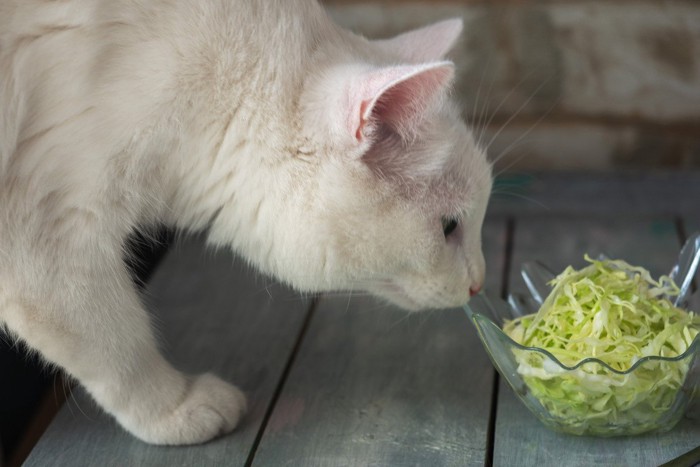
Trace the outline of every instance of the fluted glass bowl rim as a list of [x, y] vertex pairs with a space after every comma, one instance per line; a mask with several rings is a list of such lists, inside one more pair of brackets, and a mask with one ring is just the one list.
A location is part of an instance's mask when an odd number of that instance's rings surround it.
[[[573, 365], [567, 365], [563, 363], [549, 351], [540, 347], [523, 345], [515, 341], [503, 331], [501, 327], [488, 316], [475, 310], [473, 306], [473, 299], [482, 299], [485, 305], [490, 308], [491, 314], [501, 316], [497, 311], [494, 305], [505, 306], [509, 318], [514, 319], [520, 315], [514, 304], [497, 297], [489, 297], [483, 290], [462, 307], [479, 330], [482, 319], [488, 325], [494, 327], [498, 334], [513, 346], [521, 350], [540, 353], [566, 371], [573, 371], [584, 365], [591, 363], [597, 364], [618, 375], [630, 374], [636, 369], [650, 361], [670, 362], [682, 361], [692, 355], [700, 349], [700, 333], [695, 337], [693, 341], [683, 353], [673, 357], [668, 357], [653, 355], [641, 357], [625, 370], [617, 370], [599, 358], [593, 357], [585, 357]], [[691, 292], [693, 279], [700, 264], [700, 232], [696, 232], [690, 235], [681, 249], [677, 260], [669, 275], [675, 281], [680, 284], [678, 297], [666, 297], [676, 306], [687, 311], [687, 299]], [[544, 299], [551, 291], [546, 279], [551, 279], [555, 276], [542, 262], [522, 263], [521, 272], [531, 298], [541, 306]], [[490, 354], [494, 351], [484, 337], [480, 336], [485, 348]], [[700, 291], [696, 291], [692, 296], [698, 296]], [[510, 299], [518, 297], [511, 294]], [[532, 313], [537, 310], [528, 310]], [[605, 255], [600, 257], [605, 260]]]
[[[483, 290], [462, 307], [468, 315], [473, 321], [482, 320], [486, 321], [486, 324], [494, 327], [510, 345], [524, 351], [530, 351], [541, 353], [564, 370], [569, 371], [573, 371], [587, 364], [594, 363], [602, 366], [608, 370], [619, 375], [624, 375], [629, 374], [642, 365], [651, 361], [674, 362], [683, 360], [689, 357], [700, 349], [700, 333], [696, 336], [690, 346], [682, 353], [673, 357], [656, 356], [656, 355], [645, 356], [640, 358], [626, 370], [618, 370], [612, 367], [601, 359], [594, 357], [587, 357], [582, 359], [575, 364], [570, 366], [563, 363], [549, 351], [540, 347], [522, 345], [514, 340], [504, 332], [500, 326], [487, 316], [474, 310], [470, 304], [475, 299], [481, 298], [487, 301], [497, 300], [506, 305], [511, 312], [516, 310], [508, 302], [500, 298], [494, 297], [489, 297]], [[490, 345], [485, 344], [485, 347], [489, 353], [494, 352]]]

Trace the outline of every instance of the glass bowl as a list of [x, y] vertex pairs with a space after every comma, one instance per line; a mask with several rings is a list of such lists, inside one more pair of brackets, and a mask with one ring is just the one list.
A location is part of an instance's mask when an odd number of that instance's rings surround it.
[[[652, 356], [641, 358], [626, 371], [617, 371], [597, 358], [585, 358], [571, 367], [562, 363], [548, 351], [541, 348], [522, 346], [511, 339], [501, 329], [505, 321], [536, 312], [551, 290], [548, 283], [555, 275], [540, 263], [525, 263], [521, 270], [529, 295], [510, 295], [507, 301], [489, 296], [483, 292], [474, 296], [464, 308], [474, 325], [491, 361], [519, 398], [536, 417], [548, 427], [557, 431], [578, 435], [621, 436], [669, 430], [680, 420], [700, 393], [700, 335], [697, 336], [685, 352], [673, 358]], [[695, 234], [686, 243], [670, 275], [682, 291], [670, 300], [679, 307], [700, 310], [700, 293], [690, 294], [694, 274], [700, 261], [700, 234]], [[678, 378], [667, 378], [674, 374]]]

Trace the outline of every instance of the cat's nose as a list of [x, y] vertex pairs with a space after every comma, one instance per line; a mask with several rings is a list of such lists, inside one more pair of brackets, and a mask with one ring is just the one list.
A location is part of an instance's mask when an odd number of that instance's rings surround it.
[[481, 289], [481, 285], [479, 284], [477, 284], [470, 287], [470, 296], [472, 296], [472, 297], [477, 294]]

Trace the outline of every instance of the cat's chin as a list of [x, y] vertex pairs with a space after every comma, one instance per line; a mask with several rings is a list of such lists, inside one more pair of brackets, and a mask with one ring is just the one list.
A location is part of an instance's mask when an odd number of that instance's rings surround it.
[[410, 296], [403, 288], [396, 284], [392, 283], [385, 283], [381, 286], [369, 291], [374, 295], [385, 300], [394, 305], [411, 312], [449, 308], [460, 306], [469, 300], [468, 294], [463, 300], [459, 299], [448, 300], [447, 297], [427, 297], [424, 301]]

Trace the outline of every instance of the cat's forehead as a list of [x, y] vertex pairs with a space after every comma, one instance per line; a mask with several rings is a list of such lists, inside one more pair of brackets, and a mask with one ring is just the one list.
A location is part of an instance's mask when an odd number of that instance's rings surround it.
[[469, 218], [474, 212], [478, 212], [486, 203], [491, 190], [491, 170], [482, 153], [473, 155], [464, 153], [460, 155], [455, 155], [451, 164], [444, 167], [443, 171], [421, 180], [411, 179], [404, 179], [393, 182], [394, 188], [398, 190], [399, 196], [410, 207], [410, 211], [415, 210], [422, 212], [424, 217], [442, 217]]
[[427, 197], [430, 202], [437, 204], [444, 210], [457, 213], [469, 210], [472, 204], [481, 202], [482, 193], [491, 191], [491, 166], [484, 151], [476, 142], [473, 134], [461, 120], [456, 119], [451, 112], [448, 116], [443, 116], [442, 127], [433, 128], [433, 134], [425, 136], [424, 150], [433, 151], [432, 157], [442, 159], [441, 170], [433, 175], [429, 183], [430, 188]]

